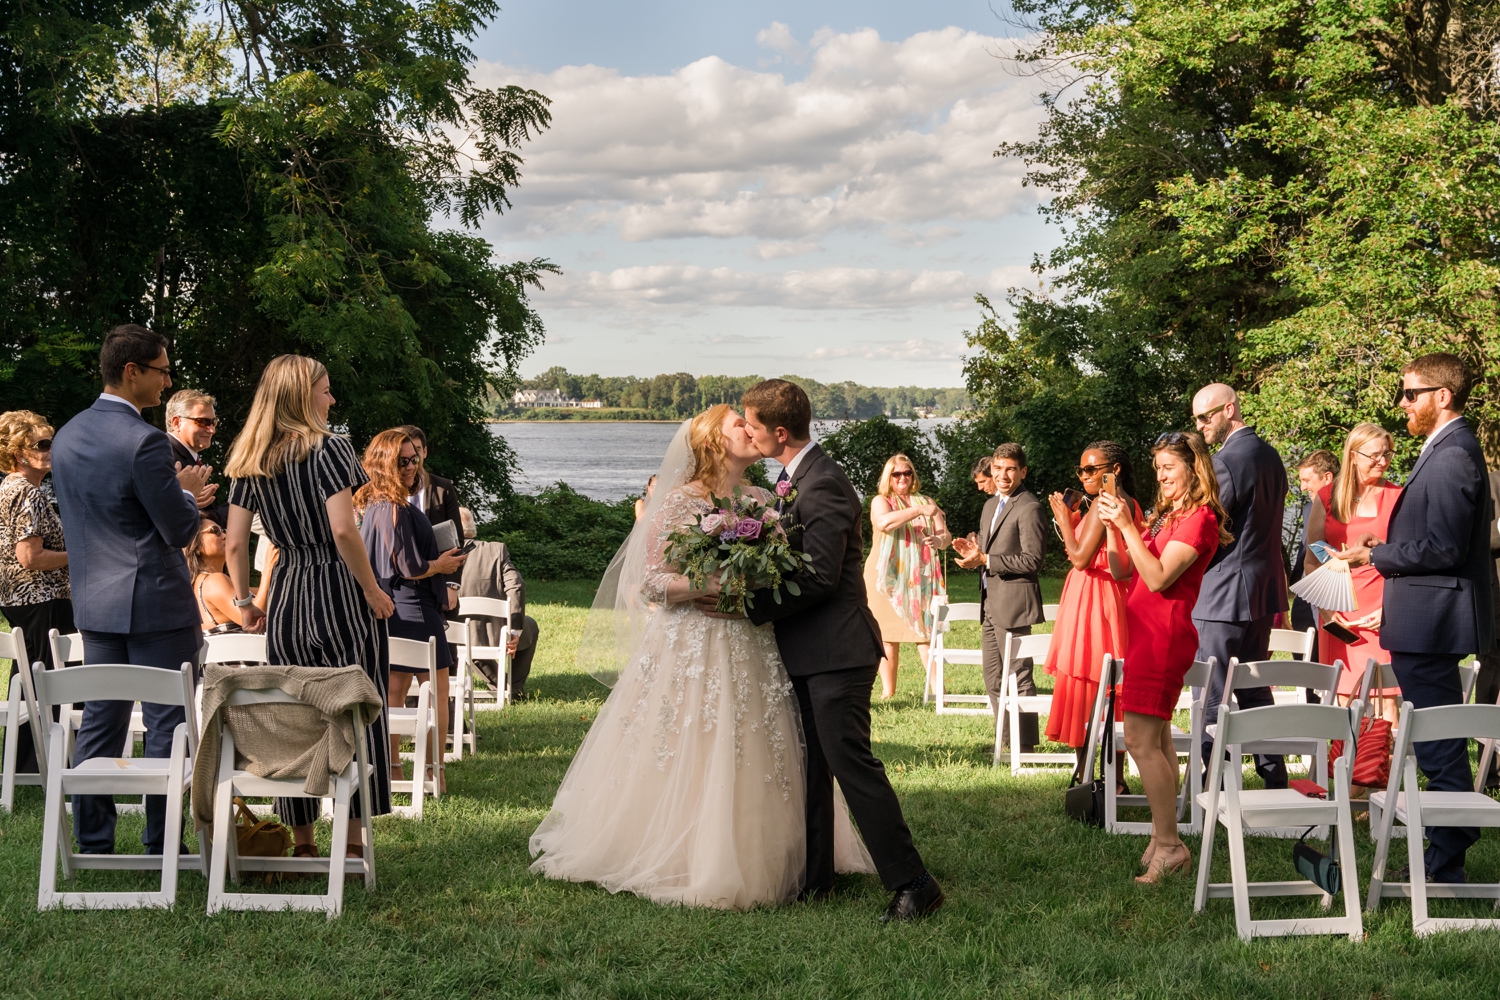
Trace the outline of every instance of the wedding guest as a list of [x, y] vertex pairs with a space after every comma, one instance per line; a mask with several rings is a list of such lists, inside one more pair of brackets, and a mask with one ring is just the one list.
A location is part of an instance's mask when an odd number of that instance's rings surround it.
[[[461, 572], [460, 597], [486, 597], [510, 602], [510, 630], [506, 650], [511, 659], [510, 695], [512, 700], [526, 700], [525, 686], [536, 650], [539, 628], [536, 620], [525, 614], [525, 582], [512, 562], [505, 542], [475, 541]], [[501, 623], [486, 619], [480, 626], [479, 640], [482, 645], [499, 645]], [[474, 540], [477, 529], [472, 512], [467, 508], [461, 508], [464, 538]], [[494, 661], [477, 661], [477, 665], [492, 685], [498, 683], [498, 664]]]
[[[1204, 578], [1193, 620], [1199, 634], [1198, 659], [1216, 661], [1207, 696], [1206, 717], [1209, 726], [1216, 721], [1230, 658], [1246, 662], [1269, 659], [1269, 638], [1277, 616], [1288, 608], [1284, 556], [1281, 545], [1288, 477], [1280, 456], [1244, 421], [1237, 394], [1230, 386], [1215, 382], [1196, 393], [1192, 408], [1196, 425], [1207, 444], [1220, 446], [1212, 461], [1220, 500], [1229, 520], [1221, 526], [1235, 537], [1213, 557]], [[1287, 771], [1282, 755], [1255, 755], [1255, 768], [1267, 788], [1287, 788]], [[1235, 702], [1241, 709], [1273, 704], [1269, 686], [1234, 691]], [[1208, 761], [1212, 741], [1206, 741], [1203, 760]]]
[[192, 586], [201, 620], [201, 627], [205, 633], [216, 633], [240, 631], [244, 623], [244, 616], [234, 603], [234, 589], [225, 568], [226, 559], [225, 530], [204, 512], [200, 524], [199, 532], [184, 551], [192, 578]]
[[[1338, 551], [1355, 538], [1370, 534], [1383, 543], [1387, 537], [1390, 517], [1402, 490], [1385, 478], [1394, 455], [1394, 436], [1382, 427], [1368, 422], [1355, 425], [1345, 440], [1339, 476], [1317, 493], [1307, 525], [1306, 544], [1321, 542]], [[1358, 689], [1370, 657], [1384, 661], [1379, 640], [1383, 609], [1384, 578], [1373, 565], [1364, 565], [1351, 570], [1358, 610], [1350, 613], [1321, 613], [1322, 622], [1333, 621], [1355, 633], [1359, 641], [1348, 643], [1326, 630], [1320, 630], [1318, 663], [1344, 663], [1337, 687], [1338, 704], [1349, 705]], [[1370, 693], [1383, 699], [1383, 714], [1394, 723], [1399, 716], [1400, 690], [1394, 686]], [[1307, 552], [1302, 568], [1305, 574], [1322, 565], [1315, 554]]]
[[936, 554], [952, 542], [943, 513], [921, 490], [921, 482], [908, 456], [898, 453], [887, 460], [877, 483], [876, 495], [871, 499], [870, 515], [873, 531], [871, 549], [863, 569], [869, 605], [880, 627], [885, 654], [879, 669], [883, 701], [895, 695], [901, 643], [915, 643], [923, 669], [928, 670], [933, 598], [947, 595], [942, 563]]
[[[224, 471], [230, 479], [227, 569], [248, 631], [266, 631], [268, 664], [334, 667], [360, 665], [383, 696], [387, 686], [388, 660], [386, 625], [394, 606], [375, 577], [354, 517], [353, 491], [368, 481], [351, 442], [328, 427], [328, 412], [335, 402], [326, 368], [314, 359], [284, 354], [266, 364], [243, 429], [231, 446]], [[370, 767], [370, 803], [355, 797], [353, 815], [390, 813], [387, 722], [383, 712], [365, 727]], [[278, 553], [270, 582], [270, 603], [264, 612], [253, 603], [249, 581], [249, 535], [255, 514]], [[274, 810], [293, 831], [295, 857], [317, 857], [313, 826], [321, 808], [317, 798], [291, 797], [276, 799]], [[349, 823], [349, 855], [362, 858], [361, 823]]]
[[[1352, 567], [1372, 563], [1385, 579], [1380, 646], [1388, 652], [1403, 698], [1418, 708], [1461, 703], [1464, 698], [1457, 665], [1465, 656], [1490, 652], [1494, 641], [1491, 585], [1495, 572], [1487, 542], [1492, 499], [1483, 451], [1463, 414], [1474, 379], [1464, 363], [1453, 354], [1435, 353], [1416, 358], [1403, 367], [1400, 404], [1407, 416], [1409, 433], [1427, 439], [1390, 517], [1385, 545], [1369, 532], [1352, 540], [1354, 544], [1341, 555]], [[1417, 742], [1414, 755], [1431, 791], [1464, 791], [1473, 789], [1466, 738]], [[1466, 850], [1480, 838], [1477, 827], [1427, 827], [1426, 872], [1432, 882], [1464, 882]]]
[[[1298, 550], [1288, 573], [1288, 585], [1298, 583], [1303, 576], [1308, 550], [1308, 525], [1318, 492], [1333, 483], [1339, 468], [1339, 459], [1330, 450], [1318, 449], [1307, 455], [1296, 469], [1300, 489], [1307, 496], [1298, 518], [1302, 526]], [[1291, 598], [1290, 623], [1292, 629], [1303, 633], [1310, 628], [1314, 629], [1315, 640], [1312, 659], [1318, 662], [1318, 623], [1314, 609], [1304, 600], [1294, 594]], [[1308, 703], [1319, 703], [1319, 694], [1312, 689], [1306, 689]]]
[[[449, 672], [453, 665], [443, 612], [448, 602], [445, 574], [458, 574], [467, 558], [456, 547], [441, 553], [429, 519], [411, 499], [419, 461], [415, 441], [401, 428], [379, 432], [364, 451], [363, 467], [368, 479], [354, 494], [354, 505], [361, 515], [359, 530], [381, 589], [394, 601], [394, 614], [386, 621], [390, 636], [423, 642], [437, 638], [437, 672], [432, 679], [440, 745], [433, 748], [433, 766], [440, 789], [446, 790], [441, 758], [448, 728]], [[393, 708], [403, 706], [413, 677], [427, 671], [391, 664], [386, 703]], [[400, 737], [391, 736], [390, 780], [405, 780], [398, 752]]]
[[644, 516], [647, 504], [651, 497], [653, 492], [656, 480], [656, 474], [652, 474], [648, 480], [641, 496], [637, 498], [634, 505], [635, 519], [640, 520]]
[[[1076, 748], [1081, 763], [1105, 654], [1122, 658], [1126, 647], [1125, 603], [1130, 581], [1113, 577], [1104, 541], [1107, 528], [1096, 503], [1084, 510], [1084, 496], [1071, 507], [1060, 491], [1048, 497], [1071, 567], [1064, 583], [1044, 670], [1056, 678], [1046, 729], [1046, 739]], [[1139, 527], [1142, 521], [1131, 464], [1124, 447], [1108, 440], [1088, 444], [1080, 458], [1077, 474], [1087, 498], [1099, 497], [1106, 475], [1114, 475], [1114, 489]], [[1121, 794], [1129, 794], [1123, 779], [1123, 759], [1116, 759], [1120, 768], [1116, 778]]]
[[[85, 664], [134, 664], [179, 672], [183, 663], [196, 660], [202, 637], [183, 550], [199, 529], [199, 507], [208, 481], [205, 467], [176, 469], [167, 435], [142, 417], [143, 409], [161, 404], [161, 394], [173, 384], [165, 337], [129, 323], [110, 330], [99, 353], [104, 393], [57, 432], [52, 449], [53, 479], [66, 538], [76, 624], [83, 637]], [[87, 701], [74, 746], [74, 761], [118, 757], [128, 733], [133, 706], [129, 701]], [[74, 795], [73, 828], [82, 853], [114, 853], [117, 813], [111, 795]], [[146, 758], [170, 757], [175, 727], [186, 720], [184, 707], [142, 703]], [[166, 796], [146, 796], [145, 853], [162, 855], [166, 837], [180, 838], [181, 830], [166, 830]]]
[[[75, 630], [63, 525], [40, 485], [50, 471], [53, 430], [44, 417], [28, 410], [18, 410], [0, 414], [0, 471], [6, 474], [0, 485], [0, 612], [11, 626], [22, 628], [27, 648], [25, 665], [39, 661], [53, 667], [48, 630], [54, 628], [65, 635]], [[18, 733], [16, 768], [18, 773], [37, 772], [36, 752], [28, 721]], [[15, 678], [23, 663], [12, 661], [11, 683], [18, 683]]]
[[[452, 480], [433, 474], [427, 467], [428, 449], [427, 436], [421, 428], [414, 425], [404, 425], [399, 428], [411, 438], [417, 451], [418, 462], [415, 477], [410, 481], [411, 500], [426, 516], [432, 526], [451, 521], [455, 538], [459, 537], [461, 518], [461, 505]], [[448, 589], [446, 609], [457, 608], [457, 593], [460, 586], [459, 576], [455, 573], [444, 576], [444, 582]]]
[[[165, 411], [169, 441], [175, 461], [183, 468], [206, 465], [201, 454], [211, 446], [217, 427], [214, 397], [195, 390], [185, 389], [175, 393], [168, 399]], [[227, 503], [217, 502], [218, 484], [207, 484], [205, 495], [197, 498], [202, 512], [223, 527], [227, 522]]]
[[997, 489], [991, 472], [992, 464], [992, 455], [985, 455], [976, 461], [971, 470], [971, 475], [977, 490], [989, 496], [995, 495]]
[[1111, 572], [1118, 581], [1135, 574], [1126, 603], [1127, 640], [1121, 696], [1126, 747], [1136, 765], [1151, 811], [1153, 833], [1140, 862], [1147, 870], [1136, 882], [1155, 883], [1168, 873], [1187, 869], [1190, 853], [1178, 834], [1176, 804], [1179, 770], [1170, 724], [1186, 675], [1197, 655], [1199, 637], [1192, 618], [1205, 573], [1215, 553], [1234, 541], [1224, 526], [1228, 518], [1219, 500], [1214, 465], [1201, 435], [1174, 431], [1160, 436], [1151, 451], [1159, 490], [1144, 534], [1129, 507], [1117, 498], [1102, 494], [1095, 504], [1102, 519], [1118, 530], [1105, 536]]

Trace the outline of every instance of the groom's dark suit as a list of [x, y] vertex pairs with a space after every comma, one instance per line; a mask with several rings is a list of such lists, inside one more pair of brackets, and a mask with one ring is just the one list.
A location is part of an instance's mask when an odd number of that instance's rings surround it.
[[883, 652], [878, 627], [868, 605], [862, 570], [861, 507], [857, 494], [839, 466], [816, 445], [809, 445], [790, 480], [797, 494], [784, 513], [798, 547], [812, 559], [811, 570], [796, 577], [801, 595], [782, 593], [779, 605], [769, 590], [757, 591], [746, 614], [755, 625], [774, 621], [779, 648], [798, 697], [806, 743], [808, 855], [805, 892], [831, 889], [834, 882], [834, 778], [836, 778], [886, 888], [892, 891], [920, 877], [925, 870], [882, 764], [870, 748], [870, 693]]

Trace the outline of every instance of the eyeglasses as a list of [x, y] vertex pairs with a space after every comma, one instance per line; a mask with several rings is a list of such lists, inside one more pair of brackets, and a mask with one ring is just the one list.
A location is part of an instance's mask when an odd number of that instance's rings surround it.
[[1445, 387], [1439, 386], [1425, 387], [1406, 388], [1398, 390], [1397, 397], [1398, 404], [1401, 400], [1410, 403], [1415, 402], [1419, 396], [1426, 393], [1436, 391]]
[[1100, 472], [1107, 471], [1112, 467], [1112, 464], [1096, 465], [1078, 466], [1076, 470], [1077, 474], [1080, 479]]
[[1194, 415], [1195, 422], [1199, 424], [1206, 424], [1217, 413], [1223, 410], [1230, 404], [1226, 402], [1203, 413]]
[[172, 374], [171, 367], [163, 368], [148, 364], [142, 364], [134, 362], [129, 362], [144, 370], [148, 369], [159, 373], [169, 378]]
[[53, 442], [52, 438], [45, 438], [32, 443], [29, 447], [34, 450], [45, 453], [50, 452]]
[[197, 417], [184, 415], [182, 419], [188, 420], [205, 429], [212, 429], [216, 427], [218, 420], [214, 417]]
[[906, 470], [908, 471], [894, 471], [891, 473], [889, 478], [894, 479], [914, 479], [914, 471]]
[[200, 534], [221, 535], [225, 534], [224, 529], [216, 524], [211, 523], [201, 529]]
[[398, 457], [398, 468], [407, 468], [414, 467], [420, 464], [421, 460], [419, 456], [414, 456], [410, 457]]
[[1386, 450], [1372, 455], [1361, 451], [1354, 452], [1368, 460], [1375, 463], [1383, 462], [1388, 464], [1394, 459], [1394, 451], [1390, 450]]

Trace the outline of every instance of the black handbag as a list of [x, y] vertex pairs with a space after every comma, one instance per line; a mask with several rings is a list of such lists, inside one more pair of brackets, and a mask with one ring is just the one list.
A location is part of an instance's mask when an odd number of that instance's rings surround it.
[[[1070, 818], [1098, 828], [1103, 828], [1105, 824], [1105, 808], [1106, 786], [1104, 778], [1096, 776], [1088, 785], [1082, 784], [1082, 762], [1079, 762], [1071, 775], [1069, 788], [1065, 791], [1065, 811]], [[1116, 688], [1112, 683], [1109, 689], [1105, 720], [1105, 729], [1100, 744], [1102, 766], [1097, 773], [1101, 774], [1108, 769], [1113, 744]]]
[[[1341, 884], [1341, 868], [1338, 861], [1306, 843], [1306, 837], [1316, 827], [1309, 827], [1294, 846], [1292, 852], [1292, 858], [1295, 869], [1305, 878], [1312, 882], [1330, 896], [1338, 894]], [[1332, 850], [1334, 846], [1332, 841], [1330, 845]]]

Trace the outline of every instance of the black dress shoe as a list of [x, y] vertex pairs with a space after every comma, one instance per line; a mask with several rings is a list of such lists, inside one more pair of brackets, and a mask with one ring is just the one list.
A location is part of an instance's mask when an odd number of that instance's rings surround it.
[[880, 922], [906, 921], [928, 916], [940, 908], [946, 900], [940, 887], [930, 874], [925, 873], [917, 881], [916, 887], [904, 887], [897, 890], [884, 915], [880, 918]]

